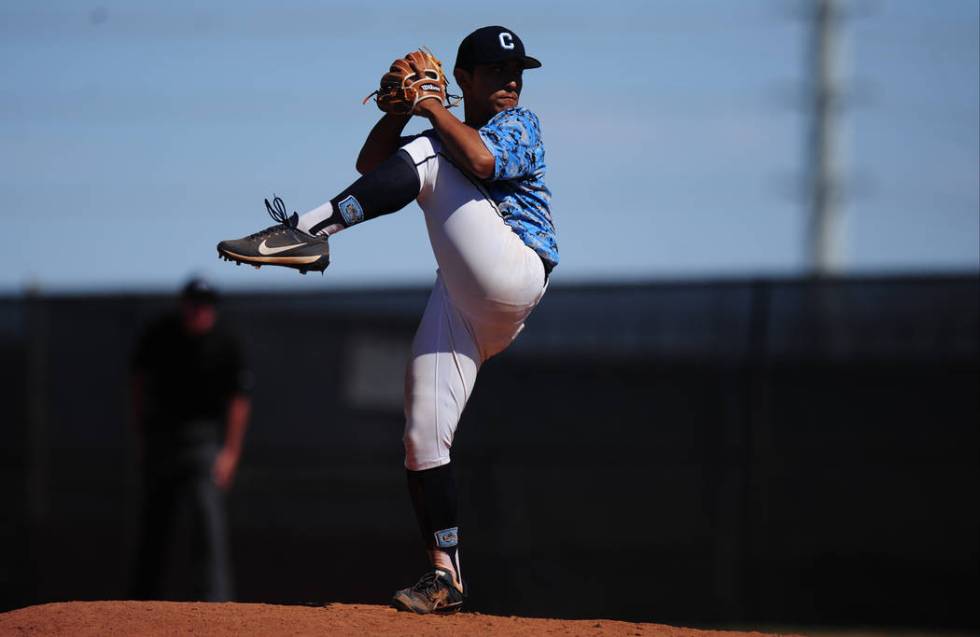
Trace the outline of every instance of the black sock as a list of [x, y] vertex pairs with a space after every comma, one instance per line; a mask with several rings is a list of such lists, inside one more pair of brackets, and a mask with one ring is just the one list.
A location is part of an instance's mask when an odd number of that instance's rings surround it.
[[458, 500], [456, 485], [451, 463], [436, 468], [420, 471], [406, 471], [407, 483], [421, 533], [427, 549], [440, 551], [446, 554], [453, 565], [458, 579], [462, 579], [458, 552], [459, 530], [457, 514]]
[[405, 150], [399, 150], [373, 170], [364, 175], [331, 200], [333, 211], [330, 217], [312, 226], [308, 233], [315, 235], [325, 228], [337, 224], [347, 227], [363, 221], [398, 211], [407, 205], [417, 197], [421, 186], [416, 168], [410, 155]]

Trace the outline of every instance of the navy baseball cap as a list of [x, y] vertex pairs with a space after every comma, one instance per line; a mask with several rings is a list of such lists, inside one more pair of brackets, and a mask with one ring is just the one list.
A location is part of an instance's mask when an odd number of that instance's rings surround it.
[[218, 299], [218, 294], [208, 281], [201, 277], [194, 277], [186, 282], [181, 291], [181, 298], [186, 301], [193, 303], [205, 305], [212, 305], [216, 303]]
[[512, 59], [519, 59], [523, 61], [523, 68], [528, 69], [542, 67], [541, 61], [526, 55], [523, 41], [512, 31], [502, 26], [487, 26], [476, 30], [464, 38], [459, 47], [456, 60], [455, 67], [471, 71], [475, 65], [496, 63]]

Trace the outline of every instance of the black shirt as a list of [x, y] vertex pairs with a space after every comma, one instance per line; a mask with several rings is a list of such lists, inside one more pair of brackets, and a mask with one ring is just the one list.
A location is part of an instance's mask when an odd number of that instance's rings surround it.
[[177, 313], [164, 317], [149, 326], [139, 341], [134, 355], [133, 368], [143, 376], [143, 409], [144, 425], [150, 430], [170, 429], [196, 421], [215, 421], [223, 424], [229, 401], [235, 394], [246, 393], [248, 389], [248, 375], [238, 340], [219, 323], [207, 333], [197, 335], [186, 332]]

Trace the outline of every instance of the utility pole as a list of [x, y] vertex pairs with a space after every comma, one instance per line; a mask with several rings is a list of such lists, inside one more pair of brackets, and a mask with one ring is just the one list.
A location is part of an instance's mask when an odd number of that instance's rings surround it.
[[805, 150], [807, 203], [806, 233], [804, 249], [807, 269], [812, 276], [821, 277], [837, 273], [841, 267], [843, 232], [843, 221], [840, 209], [841, 193], [837, 137], [841, 105], [838, 70], [839, 57], [839, 28], [843, 17], [839, 0], [810, 0], [807, 17], [810, 22], [807, 66], [807, 81], [810, 118]]

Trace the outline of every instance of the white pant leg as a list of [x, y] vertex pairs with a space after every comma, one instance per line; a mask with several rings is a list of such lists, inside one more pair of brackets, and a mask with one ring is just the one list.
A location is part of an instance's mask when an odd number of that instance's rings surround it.
[[471, 322], [484, 360], [504, 349], [523, 327], [523, 322], [543, 295], [545, 285], [544, 266], [536, 253], [525, 245], [502, 219], [492, 201], [479, 183], [462, 172], [439, 152], [440, 142], [423, 135], [404, 147], [417, 164], [421, 185], [418, 202], [424, 213], [431, 245], [443, 280], [453, 305]]
[[502, 219], [484, 190], [439, 153], [439, 140], [421, 136], [404, 147], [417, 165], [421, 186], [418, 202], [424, 213], [431, 244], [440, 272], [413, 344], [413, 355], [406, 374], [405, 435], [406, 467], [414, 471], [446, 465], [456, 428], [482, 362], [506, 348], [523, 328], [524, 322], [545, 292], [544, 267], [539, 257], [518, 238]]
[[465, 319], [452, 305], [440, 274], [437, 278], [412, 345], [412, 355], [406, 371], [405, 394], [405, 408], [406, 424], [403, 440], [406, 454], [405, 465], [408, 469], [419, 471], [445, 465], [450, 461], [449, 452], [460, 417], [472, 391], [481, 360], [476, 341]]

